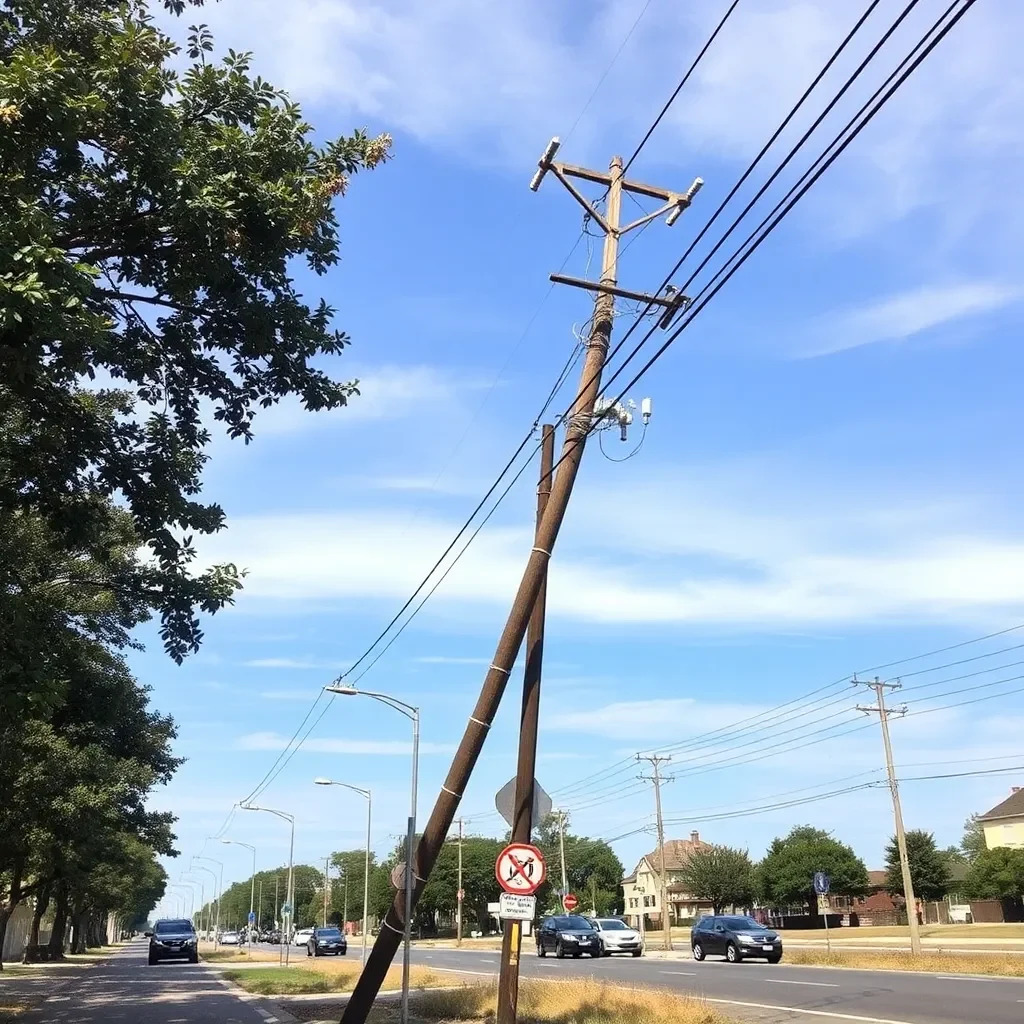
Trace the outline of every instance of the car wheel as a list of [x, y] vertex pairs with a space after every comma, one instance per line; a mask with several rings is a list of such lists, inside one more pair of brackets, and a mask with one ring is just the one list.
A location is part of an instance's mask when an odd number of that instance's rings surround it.
[[636, 950], [631, 953], [633, 958], [637, 958], [641, 957], [642, 953], [642, 950]]
[[156, 965], [158, 961], [151, 953], [148, 957], [148, 962], [149, 966]]
[[771, 956], [767, 957], [767, 962], [770, 964], [778, 964], [781, 960], [781, 954], [774, 954]]
[[541, 958], [546, 958], [546, 950], [542, 944], [538, 942], [537, 947], [537, 956]]
[[600, 958], [606, 955], [611, 955], [609, 954], [605, 954], [602, 950], [598, 950], [590, 953], [591, 958]]
[[729, 942], [726, 948], [726, 960], [730, 963], [739, 963], [742, 959], [742, 957], [737, 946], [733, 943]]
[[343, 956], [347, 955], [347, 950], [342, 950], [337, 954]]
[[311, 957], [312, 955], [311, 951], [307, 948], [306, 953], [307, 951], [307, 958]]
[[692, 944], [692, 956], [695, 961], [700, 962], [704, 960], [706, 955], [701, 944], [698, 942]]
[[198, 954], [194, 954], [189, 958], [189, 962], [193, 964], [199, 964], [199, 959]]
[[556, 942], [555, 953], [556, 958], [561, 959], [565, 957], [565, 952], [561, 942]]
[[579, 959], [582, 955], [580, 951], [576, 951], [572, 953], [572, 958], [577, 959]]

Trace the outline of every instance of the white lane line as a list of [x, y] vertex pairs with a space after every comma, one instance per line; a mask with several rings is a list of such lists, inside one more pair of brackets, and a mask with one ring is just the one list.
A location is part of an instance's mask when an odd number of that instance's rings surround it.
[[709, 1003], [770, 1010], [840, 1020], [863, 1022], [863, 1024], [915, 1024], [912, 1021], [873, 1017], [828, 1011], [805, 1009], [796, 1007], [714, 998], [702, 996], [703, 1001]]
[[481, 958], [480, 957], [479, 962], [487, 963], [491, 963], [490, 959]]
[[658, 972], [661, 974], [683, 976], [695, 977], [697, 976], [696, 972], [670, 971], [662, 970]]
[[763, 978], [762, 982], [769, 983], [818, 987], [839, 987], [839, 984], [780, 979], [771, 979]]

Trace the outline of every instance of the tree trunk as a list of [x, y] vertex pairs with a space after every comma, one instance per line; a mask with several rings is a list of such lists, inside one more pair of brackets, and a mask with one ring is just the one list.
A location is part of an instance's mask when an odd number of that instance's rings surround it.
[[9, 921], [22, 898], [21, 887], [21, 881], [23, 869], [23, 864], [19, 861], [14, 864], [11, 875], [9, 888], [6, 895], [6, 899], [0, 905], [0, 970], [3, 970], [2, 959], [2, 953]]
[[52, 883], [47, 883], [41, 889], [36, 898], [35, 907], [29, 940], [29, 944], [33, 946], [38, 946], [41, 921], [49, 906], [51, 893]]
[[54, 922], [50, 936], [48, 957], [51, 961], [63, 959], [68, 915], [68, 894], [66, 881], [62, 879], [55, 884], [56, 905]]
[[86, 929], [88, 917], [88, 912], [80, 910], [76, 908], [72, 916], [72, 931], [71, 950], [72, 954], [80, 954], [85, 953], [87, 948], [86, 941]]

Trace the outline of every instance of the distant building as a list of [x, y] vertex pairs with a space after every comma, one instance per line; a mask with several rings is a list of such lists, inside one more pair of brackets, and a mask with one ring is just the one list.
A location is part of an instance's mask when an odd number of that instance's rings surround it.
[[[642, 857], [632, 873], [622, 880], [625, 915], [633, 927], [639, 927], [641, 915], [646, 915], [649, 926], [661, 928], [661, 847]], [[680, 873], [694, 850], [710, 848], [709, 844], [701, 840], [698, 832], [694, 831], [687, 840], [667, 840], [665, 844], [665, 867], [667, 876], [669, 919], [673, 924], [714, 912], [711, 902], [699, 900], [686, 892], [680, 881]]]
[[983, 828], [987, 849], [994, 849], [999, 847], [1024, 848], [1024, 787], [1013, 786], [1009, 797], [978, 818]]

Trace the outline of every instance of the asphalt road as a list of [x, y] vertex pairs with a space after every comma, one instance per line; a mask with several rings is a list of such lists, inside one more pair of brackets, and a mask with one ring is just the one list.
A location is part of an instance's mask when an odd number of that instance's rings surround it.
[[[150, 967], [147, 962], [147, 941], [137, 940], [125, 948], [76, 975], [70, 982], [54, 981], [54, 992], [42, 1004], [18, 1017], [18, 1024], [105, 1024], [110, 1021], [119, 1024], [268, 1024], [268, 1019], [253, 1006], [237, 998], [205, 966], [172, 961]], [[0, 976], [0, 992], [4, 983]]]
[[[744, 1003], [751, 1018], [786, 1020], [883, 1022], [887, 1024], [1018, 1024], [1024, 1021], [1024, 980], [787, 966], [751, 961], [733, 966], [717, 959], [707, 961], [618, 958], [563, 960], [536, 958], [533, 945], [525, 942], [520, 976], [541, 978], [582, 977], [661, 987], [702, 996], [742, 1022], [745, 1016]], [[464, 972], [468, 975], [494, 976], [497, 972], [497, 951], [413, 948], [413, 962], [438, 969]], [[770, 1011], [798, 1011], [792, 1015]]]

